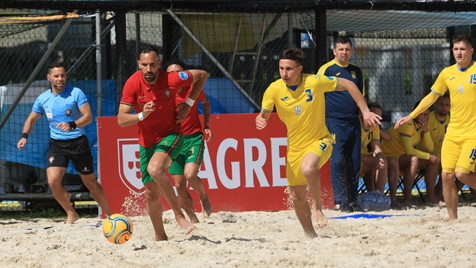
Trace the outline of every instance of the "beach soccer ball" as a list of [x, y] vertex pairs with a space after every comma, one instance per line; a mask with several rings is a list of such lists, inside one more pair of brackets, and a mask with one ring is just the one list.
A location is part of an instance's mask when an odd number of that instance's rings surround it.
[[127, 242], [131, 238], [133, 231], [133, 225], [131, 220], [127, 217], [121, 214], [113, 214], [106, 219], [103, 225], [103, 232], [106, 239], [110, 242], [116, 244], [121, 244]]

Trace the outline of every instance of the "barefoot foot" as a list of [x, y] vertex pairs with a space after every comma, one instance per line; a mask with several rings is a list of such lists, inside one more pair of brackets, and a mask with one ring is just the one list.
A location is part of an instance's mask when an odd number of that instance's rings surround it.
[[181, 228], [184, 229], [186, 235], [190, 234], [195, 228], [195, 225], [186, 220], [185, 218], [181, 217], [176, 217], [176, 219]]
[[208, 218], [212, 212], [212, 207], [209, 196], [207, 195], [206, 194], [206, 199], [202, 200], [201, 199], [202, 208], [202, 212], [203, 218]]
[[71, 212], [67, 213], [68, 216], [67, 217], [66, 224], [72, 224], [79, 219], [79, 217], [77, 213], [75, 212]]
[[317, 228], [322, 228], [326, 226], [327, 224], [327, 220], [324, 215], [322, 211], [323, 210], [317, 210], [314, 214], [314, 226]]

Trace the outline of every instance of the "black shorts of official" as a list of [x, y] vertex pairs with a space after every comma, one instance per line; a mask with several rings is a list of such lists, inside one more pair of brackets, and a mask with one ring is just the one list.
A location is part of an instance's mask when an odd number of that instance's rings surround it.
[[57, 140], [50, 138], [49, 147], [47, 150], [47, 168], [52, 167], [63, 167], [67, 168], [70, 159], [72, 161], [76, 169], [80, 174], [87, 175], [94, 173], [93, 159], [89, 143], [87, 138], [84, 134], [78, 138], [66, 140]]

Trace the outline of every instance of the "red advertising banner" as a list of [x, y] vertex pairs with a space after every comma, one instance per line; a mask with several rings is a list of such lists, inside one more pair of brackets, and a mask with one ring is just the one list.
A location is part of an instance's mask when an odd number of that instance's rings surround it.
[[[263, 130], [257, 130], [255, 126], [255, 118], [257, 114], [223, 114], [211, 116], [210, 127], [214, 134], [214, 139], [206, 145], [203, 161], [199, 174], [212, 203], [213, 211], [272, 211], [285, 210], [293, 207], [289, 196], [285, 191], [287, 186], [285, 169], [287, 141], [285, 125], [280, 121], [277, 115], [273, 113], [269, 119], [267, 127]], [[117, 117], [98, 117], [99, 175], [112, 213], [122, 213], [129, 216], [143, 215], [147, 213], [145, 198], [145, 189], [141, 181], [137, 125], [121, 128], [117, 122]], [[322, 193], [322, 203], [324, 208], [334, 208], [329, 163], [325, 163], [320, 172]], [[196, 211], [202, 211], [198, 195], [193, 188], [189, 188]], [[162, 203], [164, 210], [171, 209], [162, 197]]]

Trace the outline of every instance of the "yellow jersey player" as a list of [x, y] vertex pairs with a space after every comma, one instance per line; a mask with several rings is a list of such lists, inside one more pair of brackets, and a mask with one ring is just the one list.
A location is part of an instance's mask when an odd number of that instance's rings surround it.
[[[393, 127], [388, 130], [393, 139], [390, 141], [382, 141], [382, 150], [388, 162], [389, 170], [389, 177], [393, 177], [398, 176], [399, 171], [404, 171], [403, 177], [404, 193], [404, 204], [408, 206], [413, 206], [418, 205], [412, 199], [411, 195], [414, 178], [418, 169], [426, 165], [425, 172], [425, 178], [427, 193], [425, 201], [438, 204], [439, 200], [435, 196], [434, 190], [438, 171], [438, 167], [440, 160], [433, 152], [433, 142], [429, 133], [428, 124], [429, 109], [413, 120], [409, 121], [397, 129]], [[424, 151], [417, 149], [417, 146], [421, 141], [423, 144]], [[417, 107], [419, 102], [414, 105]]]
[[[363, 177], [368, 191], [374, 191], [375, 189], [383, 193], [384, 191], [388, 173], [387, 162], [382, 153], [380, 139], [381, 139], [380, 132], [380, 127], [375, 128], [371, 128], [365, 123], [361, 122], [362, 129], [361, 132], [361, 168], [360, 172], [362, 177]], [[389, 187], [395, 191], [391, 191], [391, 207], [397, 207], [401, 206], [396, 200], [396, 189], [398, 184], [398, 176], [396, 177], [389, 177]], [[368, 103], [369, 110], [377, 115], [382, 116], [382, 108], [378, 103], [372, 102], [374, 103]], [[371, 153], [369, 153], [368, 148], [369, 143], [371, 148]]]
[[[288, 48], [279, 54], [279, 71], [281, 78], [269, 86], [263, 97], [262, 109], [255, 121], [258, 130], [264, 129], [267, 125], [267, 121], [275, 107], [278, 115], [287, 128], [288, 142], [286, 174], [296, 214], [304, 230], [306, 237], [317, 237], [314, 226], [318, 228], [323, 227], [328, 223], [322, 212], [319, 169], [330, 157], [334, 140], [325, 126], [325, 104], [324, 93], [336, 90], [347, 90], [356, 102], [361, 110], [365, 122], [375, 128], [381, 118], [377, 115], [370, 112], [358, 88], [349, 80], [321, 75], [305, 75], [301, 74], [303, 68], [302, 64], [304, 57], [303, 51], [298, 48]], [[306, 198], [308, 187], [312, 199], [313, 205], [311, 210]], [[314, 224], [310, 218], [314, 217]]]
[[[444, 95], [438, 98], [434, 105], [435, 110], [431, 112], [428, 121], [429, 131], [431, 136], [434, 143], [434, 148], [433, 152], [441, 159], [441, 149], [444, 138], [450, 119], [449, 111], [451, 106], [450, 99], [448, 94], [444, 94]], [[441, 164], [440, 162], [438, 174], [440, 174], [440, 178], [435, 189], [435, 194], [440, 201], [440, 205], [443, 206], [446, 204], [442, 201], [442, 189], [441, 168]], [[461, 185], [462, 188], [465, 185]]]
[[434, 145], [434, 153], [441, 159], [441, 151], [442, 145], [448, 125], [450, 121], [450, 117], [449, 112], [451, 106], [450, 101], [449, 95], [445, 94], [436, 101], [434, 106], [435, 110], [430, 113], [428, 120], [429, 131], [433, 141]]
[[424, 98], [419, 106], [409, 115], [400, 119], [394, 127], [398, 127], [410, 121], [419, 114], [427, 109], [441, 96], [449, 89], [451, 104], [451, 120], [448, 126], [447, 131], [442, 147], [442, 164], [443, 192], [449, 216], [449, 220], [453, 220], [457, 219], [457, 211], [458, 195], [456, 186], [454, 182], [455, 176], [463, 183], [476, 190], [476, 176], [475, 172], [476, 152], [476, 68], [472, 59], [473, 50], [471, 37], [464, 35], [457, 35], [452, 38], [453, 44], [453, 55], [457, 63], [446, 68], [440, 73], [429, 94]]

